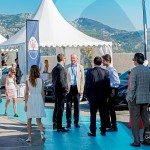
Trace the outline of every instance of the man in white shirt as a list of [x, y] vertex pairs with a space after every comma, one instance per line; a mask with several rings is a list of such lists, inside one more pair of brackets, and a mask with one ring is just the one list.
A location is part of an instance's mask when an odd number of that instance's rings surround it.
[[[117, 71], [112, 65], [111, 62], [111, 56], [108, 54], [102, 56], [103, 60], [103, 65], [107, 67], [106, 68], [109, 72], [110, 83], [111, 91], [108, 101], [108, 110], [109, 114], [108, 115], [107, 124], [109, 129], [106, 131], [118, 131], [117, 125], [116, 122], [116, 115], [114, 106], [116, 97], [118, 92], [117, 89], [119, 87], [120, 81]], [[111, 125], [110, 123], [110, 119], [111, 117]], [[110, 118], [109, 117], [110, 115]]]

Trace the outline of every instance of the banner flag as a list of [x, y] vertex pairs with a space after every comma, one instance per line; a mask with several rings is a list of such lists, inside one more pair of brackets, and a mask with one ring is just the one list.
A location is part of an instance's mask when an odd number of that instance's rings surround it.
[[144, 34], [144, 54], [146, 60], [147, 58], [147, 18], [146, 11], [145, 0], [142, 0], [143, 8], [143, 20]]
[[27, 20], [26, 23], [26, 50], [27, 50], [26, 54], [27, 62], [26, 60], [27, 64], [27, 74], [29, 74], [30, 69], [32, 65], [38, 65], [39, 67], [40, 63], [40, 56], [39, 41], [39, 21], [37, 20]]

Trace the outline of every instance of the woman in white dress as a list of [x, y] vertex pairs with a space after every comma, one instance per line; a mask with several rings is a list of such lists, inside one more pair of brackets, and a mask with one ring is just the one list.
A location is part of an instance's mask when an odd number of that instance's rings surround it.
[[44, 83], [42, 79], [40, 77], [40, 71], [38, 66], [36, 65], [32, 65], [30, 71], [29, 78], [30, 79], [26, 81], [26, 86], [25, 103], [25, 109], [24, 107], [27, 117], [27, 121], [28, 137], [27, 142], [31, 142], [31, 126], [32, 118], [36, 118], [36, 121], [41, 134], [41, 139], [44, 140], [46, 139], [43, 132], [43, 126], [41, 120], [42, 117], [46, 117], [45, 111], [44, 108]]
[[14, 115], [14, 117], [18, 117], [18, 114], [16, 113], [17, 105], [16, 107], [17, 95], [16, 82], [15, 71], [12, 69], [11, 69], [9, 74], [6, 76], [5, 83], [5, 89], [6, 97], [5, 112], [6, 117], [8, 114], [8, 106], [11, 98], [13, 101]]

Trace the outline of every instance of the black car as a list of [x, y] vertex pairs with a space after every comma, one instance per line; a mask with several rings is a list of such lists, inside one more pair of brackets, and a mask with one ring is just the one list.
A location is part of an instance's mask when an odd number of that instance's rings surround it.
[[[45, 98], [46, 101], [52, 101], [53, 103], [55, 96], [54, 95], [54, 91], [52, 81], [52, 79], [48, 80], [47, 79], [44, 83], [44, 86]], [[90, 68], [85, 68], [84, 70], [85, 76], [86, 78], [86, 74], [89, 69], [92, 69]]]
[[[128, 71], [127, 71], [119, 76], [120, 80], [120, 84], [118, 88], [118, 94], [115, 102], [115, 106], [118, 107], [127, 106], [126, 98], [125, 100], [128, 84]], [[44, 89], [45, 93], [45, 97], [46, 101], [54, 101], [54, 92], [53, 85], [51, 80], [46, 80], [45, 83]], [[85, 76], [86, 78], [86, 75], [87, 71], [91, 69], [92, 68], [85, 68], [84, 70]]]
[[[129, 70], [128, 70], [119, 76], [120, 80], [120, 84], [118, 88], [118, 94], [115, 102], [115, 106], [118, 107], [125, 107], [123, 106], [127, 107], [126, 94], [127, 94], [128, 82], [128, 73], [131, 71]], [[150, 66], [146, 66], [146, 67], [150, 69]]]
[[126, 94], [127, 94], [128, 82], [128, 76], [129, 70], [127, 70], [127, 71], [120, 75], [119, 77], [120, 81], [120, 84], [118, 88], [118, 92], [117, 97], [115, 101], [115, 107], [127, 107]]
[[54, 101], [54, 90], [53, 85], [51, 80], [47, 80], [44, 82], [44, 86], [45, 98], [46, 101]]

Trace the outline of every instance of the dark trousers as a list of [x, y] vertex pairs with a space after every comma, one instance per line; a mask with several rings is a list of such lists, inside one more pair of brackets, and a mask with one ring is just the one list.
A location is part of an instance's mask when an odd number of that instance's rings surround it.
[[107, 108], [108, 110], [106, 116], [107, 114], [107, 120], [106, 125], [108, 128], [112, 126], [112, 127], [116, 127], [116, 116], [115, 109], [114, 104], [115, 106], [115, 101], [117, 94], [118, 93], [117, 88], [111, 88], [111, 93], [109, 98], [107, 102]]
[[16, 79], [16, 83], [19, 84], [20, 84], [21, 80], [21, 77], [17, 76]]
[[62, 120], [64, 108], [65, 96], [61, 95], [55, 95], [55, 106], [53, 114], [53, 125], [57, 125], [57, 129], [61, 129], [62, 127]]
[[136, 101], [130, 102], [129, 100], [128, 105], [130, 114], [130, 118], [132, 127], [132, 133], [134, 138], [134, 142], [136, 143], [140, 143], [139, 127], [140, 123], [140, 119], [141, 117], [144, 126], [144, 130], [149, 131], [150, 131], [150, 122], [149, 120], [147, 108], [148, 108], [148, 104], [136, 104]]
[[53, 102], [55, 102], [53, 114], [53, 126], [57, 126], [57, 100], [55, 95], [55, 101]]
[[99, 111], [99, 113], [101, 122], [101, 126], [100, 128], [101, 132], [105, 133], [106, 131], [106, 115], [107, 109], [106, 102], [100, 102], [102, 103], [98, 102], [91, 102], [90, 105], [90, 130], [92, 133], [96, 133], [96, 114], [98, 109]]
[[76, 84], [75, 86], [71, 86], [70, 89], [70, 91], [67, 96], [66, 108], [66, 112], [67, 124], [71, 124], [71, 117], [72, 103], [74, 100], [74, 124], [78, 124], [79, 120], [79, 106], [80, 98], [78, 92]]

